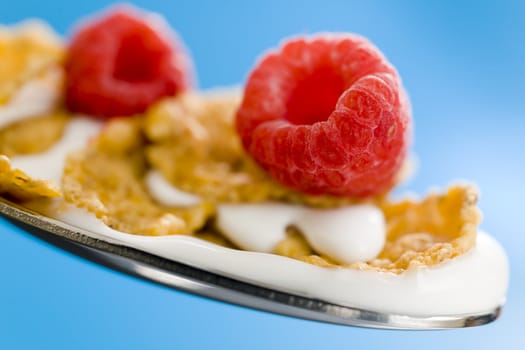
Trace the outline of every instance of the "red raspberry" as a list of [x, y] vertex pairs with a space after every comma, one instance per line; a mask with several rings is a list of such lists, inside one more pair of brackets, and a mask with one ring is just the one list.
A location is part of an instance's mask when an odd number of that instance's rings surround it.
[[74, 36], [68, 50], [65, 67], [67, 76], [66, 91], [66, 104], [71, 111], [106, 117], [131, 115], [142, 112], [150, 105], [161, 97], [170, 96], [187, 89], [191, 84], [191, 62], [183, 47], [161, 18], [150, 15], [144, 15], [129, 7], [119, 7], [99, 18], [84, 24]]
[[410, 105], [395, 69], [371, 43], [361, 36], [341, 35], [320, 35], [309, 38], [299, 38], [288, 41], [277, 51], [268, 53], [254, 69], [248, 79], [243, 100], [236, 117], [236, 128], [248, 153], [280, 183], [303, 192], [313, 194], [327, 194], [355, 197], [364, 197], [386, 192], [394, 185], [395, 177], [405, 157], [410, 135]]

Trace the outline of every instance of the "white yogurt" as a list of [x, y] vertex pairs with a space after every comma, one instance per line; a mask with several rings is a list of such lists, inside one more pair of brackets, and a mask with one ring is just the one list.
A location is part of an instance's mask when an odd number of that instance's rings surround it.
[[508, 262], [504, 251], [498, 242], [485, 233], [479, 232], [476, 245], [471, 251], [454, 259], [433, 267], [422, 267], [399, 274], [355, 270], [340, 268], [328, 269], [272, 254], [242, 251], [225, 248], [188, 236], [175, 235], [169, 236], [136, 236], [114, 230], [106, 226], [92, 214], [82, 209], [72, 208], [64, 211], [49, 214], [57, 219], [84, 230], [90, 236], [131, 247], [213, 272], [260, 285], [344, 305], [378, 311], [417, 316], [434, 316], [491, 311], [504, 303], [508, 281]]
[[350, 263], [374, 259], [382, 249], [385, 241], [386, 233], [385, 222], [382, 212], [377, 208], [371, 205], [358, 205], [332, 209], [313, 209], [298, 205], [273, 203], [261, 204], [222, 204], [218, 206], [217, 217], [217, 225], [221, 232], [240, 247], [247, 250], [271, 253], [278, 242], [285, 238], [287, 226], [293, 225], [300, 229], [306, 239], [315, 250], [339, 262]]
[[265, 252], [269, 253], [273, 251], [277, 243], [286, 237], [286, 229], [301, 212], [301, 208], [297, 206], [275, 203], [266, 203], [262, 204], [245, 204], [241, 205], [237, 204], [222, 204], [217, 206], [217, 216], [216, 223], [221, 232], [233, 242], [243, 249], [260, 252]]
[[30, 176], [35, 178], [52, 181], [60, 185], [66, 158], [68, 154], [83, 147], [89, 139], [96, 135], [101, 129], [102, 123], [94, 118], [75, 116], [68, 124], [65, 129], [62, 138], [46, 151], [41, 153], [13, 157], [11, 160], [12, 167], [23, 171]]
[[350, 263], [362, 261], [368, 261], [376, 258], [383, 248], [386, 238], [386, 226], [384, 216], [380, 209], [372, 205], [355, 205], [334, 209], [304, 209], [293, 222], [301, 231], [311, 246], [317, 251], [324, 254], [341, 263]]
[[58, 69], [53, 69], [41, 78], [32, 80], [26, 83], [14, 94], [6, 105], [0, 107], [0, 129], [13, 123], [51, 112], [55, 107], [61, 97], [61, 91], [60, 87], [62, 78], [62, 71]]

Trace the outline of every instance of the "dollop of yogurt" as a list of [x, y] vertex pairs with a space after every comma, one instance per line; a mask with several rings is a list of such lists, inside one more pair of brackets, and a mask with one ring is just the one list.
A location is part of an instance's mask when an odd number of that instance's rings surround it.
[[317, 251], [324, 254], [341, 263], [350, 263], [374, 259], [382, 251], [386, 238], [386, 225], [384, 215], [380, 209], [372, 205], [353, 205], [350, 206], [332, 209], [303, 209], [293, 222], [301, 231], [311, 246]]
[[222, 204], [218, 206], [217, 225], [223, 234], [243, 249], [261, 252], [272, 252], [278, 242], [285, 238], [287, 227], [293, 225], [299, 229], [309, 243], [316, 251], [329, 257], [341, 263], [350, 263], [374, 259], [380, 252], [384, 245], [386, 237], [385, 219], [380, 209], [372, 205], [356, 205], [331, 209], [314, 209], [292, 204], [263, 203], [261, 204]]
[[243, 249], [253, 251], [271, 253], [279, 241], [283, 240], [286, 236], [286, 228], [301, 214], [301, 208], [297, 206], [275, 203], [263, 203], [261, 204], [222, 204], [218, 206], [216, 223], [221, 232], [237, 245]]

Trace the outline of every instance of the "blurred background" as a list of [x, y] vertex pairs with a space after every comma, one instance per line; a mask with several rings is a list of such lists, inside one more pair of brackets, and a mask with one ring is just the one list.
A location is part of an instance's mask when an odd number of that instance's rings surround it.
[[[456, 348], [516, 348], [525, 340], [520, 315], [525, 314], [525, 234], [523, 226], [525, 191], [525, 1], [365, 1], [199, 1], [149, 0], [133, 2], [138, 6], [162, 13], [192, 51], [201, 89], [242, 83], [259, 55], [286, 36], [323, 31], [350, 31], [369, 37], [399, 70], [412, 101], [415, 124], [414, 152], [420, 160], [415, 178], [400, 189], [424, 193], [433, 187], [443, 188], [455, 180], [469, 180], [481, 188], [481, 207], [485, 214], [482, 228], [496, 237], [505, 247], [511, 261], [511, 281], [507, 303], [500, 321], [480, 328], [434, 332], [402, 332], [350, 328], [293, 319], [215, 302], [136, 280], [92, 264], [45, 244], [0, 220], [0, 349], [124, 348], [131, 349], [216, 348], [290, 349], [344, 347], [351, 348], [418, 348], [433, 349]], [[1, 7], [0, 23], [11, 24], [29, 17], [43, 17], [61, 34], [67, 35], [77, 19], [109, 6], [110, 1], [17, 0]]]

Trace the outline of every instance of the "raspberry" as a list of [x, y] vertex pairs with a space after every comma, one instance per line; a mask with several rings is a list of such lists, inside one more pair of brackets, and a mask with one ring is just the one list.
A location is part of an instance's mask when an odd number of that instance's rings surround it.
[[142, 112], [150, 105], [161, 97], [173, 95], [189, 88], [191, 84], [191, 62], [184, 49], [174, 35], [170, 33], [163, 21], [150, 15], [146, 16], [129, 7], [119, 7], [97, 19], [86, 23], [74, 36], [68, 50], [66, 60], [66, 104], [71, 111], [104, 117], [131, 115]]
[[364, 38], [348, 34], [335, 35], [319, 35], [309, 38], [299, 38], [288, 41], [277, 51], [271, 52], [262, 59], [249, 76], [245, 89], [244, 98], [236, 116], [236, 128], [248, 153], [277, 181], [289, 187], [310, 194], [327, 194], [352, 197], [365, 197], [386, 192], [394, 185], [395, 177], [403, 162], [409, 141], [411, 116], [408, 99], [395, 69], [373, 45]]

